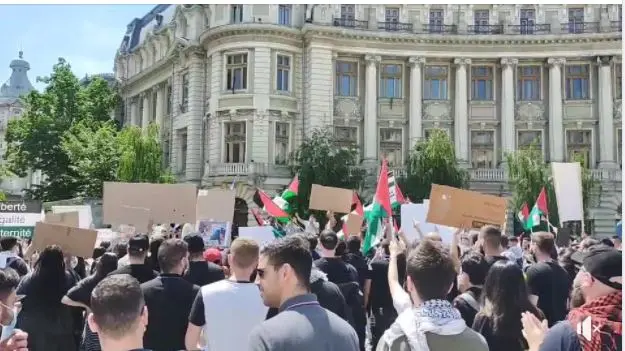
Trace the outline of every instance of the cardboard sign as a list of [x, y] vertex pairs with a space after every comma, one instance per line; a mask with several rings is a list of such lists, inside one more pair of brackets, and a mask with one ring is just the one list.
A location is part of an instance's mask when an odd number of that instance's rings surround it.
[[235, 201], [235, 192], [229, 189], [212, 189], [208, 190], [204, 190], [197, 198], [196, 213], [196, 221], [207, 220], [225, 222], [229, 222], [233, 221]]
[[52, 213], [50, 212], [45, 215], [45, 223], [52, 224], [56, 224], [63, 225], [71, 227], [79, 227], [79, 212], [72, 212]]
[[92, 225], [93, 219], [91, 206], [87, 205], [69, 205], [67, 206], [52, 206], [52, 212], [56, 214], [64, 213], [69, 212], [78, 212], [79, 218], [79, 225], [75, 226], [84, 229], [93, 229]]
[[347, 215], [347, 219], [345, 223], [345, 228], [346, 232], [344, 234], [348, 236], [353, 235], [360, 235], [363, 222], [363, 217], [360, 216], [354, 213], [351, 213]]
[[103, 199], [103, 223], [109, 224], [127, 221], [127, 217], [123, 212], [127, 210], [123, 206], [149, 209], [153, 221], [160, 223], [194, 223], [195, 219], [197, 190], [195, 184], [166, 184], [136, 183], [104, 182]]
[[79, 257], [88, 258], [92, 256], [94, 247], [97, 240], [98, 232], [94, 230], [78, 228], [55, 224], [51, 224], [42, 222], [38, 222], [35, 228], [34, 237], [28, 251], [33, 252], [36, 250], [41, 251], [51, 245], [57, 245], [61, 247], [64, 253]]
[[120, 215], [117, 222], [109, 223], [114, 227], [123, 225], [127, 225], [135, 227], [137, 231], [143, 233], [147, 233], [151, 232], [153, 222], [150, 209], [137, 207], [127, 206], [120, 206], [124, 210], [119, 213]]
[[324, 186], [314, 184], [312, 186], [309, 204], [309, 209], [318, 210], [332, 211], [336, 213], [349, 213], [351, 209], [353, 197], [353, 190]]
[[273, 233], [273, 228], [270, 226], [257, 226], [255, 227], [239, 227], [239, 237], [244, 238], [249, 238], [254, 240], [261, 246], [265, 245], [275, 240], [275, 237]]
[[506, 199], [497, 196], [487, 195], [472, 191], [434, 184], [432, 185], [426, 221], [433, 224], [438, 224], [458, 228], [462, 227], [467, 228], [480, 228], [485, 225], [492, 225], [500, 227], [505, 223], [507, 203]]

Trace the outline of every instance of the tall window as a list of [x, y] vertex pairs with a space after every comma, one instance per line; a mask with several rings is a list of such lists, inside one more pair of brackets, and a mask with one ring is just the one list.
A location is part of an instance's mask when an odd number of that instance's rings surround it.
[[520, 34], [533, 34], [535, 27], [535, 9], [520, 9]]
[[399, 8], [395, 7], [386, 7], [385, 10], [385, 22], [392, 22], [396, 23], [399, 22], [400, 12]]
[[275, 122], [275, 130], [274, 163], [282, 165], [287, 163], [288, 158], [289, 142], [289, 123]]
[[291, 64], [290, 57], [285, 55], [277, 55], [277, 82], [276, 86], [278, 91], [285, 92], [290, 92], [290, 76]]
[[335, 67], [336, 73], [336, 80], [335, 84], [336, 90], [336, 95], [341, 96], [357, 96], [358, 86], [358, 77], [357, 73], [358, 71], [356, 62], [337, 61]]
[[402, 138], [402, 129], [396, 128], [381, 128], [379, 133], [380, 137], [380, 151], [386, 158], [390, 167], [402, 166], [402, 151], [403, 147]]
[[441, 9], [438, 9], [434, 10], [430, 10], [429, 17], [429, 32], [432, 33], [439, 33], [443, 32], [444, 24], [444, 11]]
[[334, 127], [334, 136], [336, 140], [339, 147], [343, 147], [347, 148], [356, 147], [358, 142], [357, 131], [357, 127], [347, 127], [343, 126], [339, 127]]
[[541, 66], [519, 66], [517, 69], [517, 101], [539, 101], [541, 96], [540, 90], [541, 86]]
[[616, 62], [614, 67], [615, 75], [615, 94], [614, 99], [622, 100], [622, 65], [619, 61], [617, 64]]
[[587, 100], [590, 98], [589, 87], [590, 72], [589, 71], [589, 65], [586, 64], [582, 65], [566, 65], [566, 96], [567, 100]]
[[491, 101], [494, 99], [493, 90], [494, 90], [493, 83], [494, 80], [493, 75], [493, 71], [492, 67], [486, 66], [475, 66], [471, 68], [472, 90], [472, 100], [481, 101]]
[[489, 23], [490, 15], [489, 10], [478, 10], [474, 11], [474, 20], [475, 32], [479, 33], [484, 32], [482, 33], [487, 33], [489, 30]]
[[425, 70], [424, 100], [447, 100], [448, 96], [448, 66], [436, 66], [426, 65]]
[[[189, 95], [189, 73], [185, 73], [182, 77], [182, 97], [181, 112], [184, 113], [188, 111]], [[148, 106], [144, 106], [145, 109]]]
[[173, 98], [172, 87], [173, 86], [169, 85], [167, 87], [167, 107], [166, 105], [167, 110], [167, 114], [168, 116], [171, 115], [172, 111], [172, 102]]
[[355, 5], [351, 5], [347, 4], [348, 5], [341, 5], [341, 19], [344, 21], [353, 21], [355, 18]]
[[542, 141], [542, 131], [538, 130], [519, 130], [517, 133], [517, 149], [521, 149], [525, 150], [531, 147], [538, 149], [542, 153], [543, 148]]
[[387, 98], [402, 98], [402, 66], [398, 64], [383, 64], [381, 68], [380, 79], [380, 97]]
[[179, 153], [180, 158], [178, 163], [179, 165], [179, 172], [183, 174], [186, 170], [187, 147], [187, 136], [186, 127], [183, 132], [181, 132], [179, 137], [180, 147], [180, 155]]
[[247, 89], [248, 57], [247, 53], [240, 54], [227, 55], [227, 63], [226, 67], [227, 71], [227, 87], [226, 85], [227, 90], [243, 90]]
[[494, 131], [485, 131], [481, 130], [479, 131], [471, 131], [471, 162], [473, 168], [495, 168], [495, 135]]
[[568, 29], [569, 33], [584, 33], [584, 8], [568, 8]]
[[278, 23], [281, 25], [290, 26], [291, 24], [292, 9], [292, 5], [279, 5], [278, 17]]
[[231, 5], [230, 21], [232, 24], [241, 23], [243, 22], [243, 6], [245, 5], [239, 4], [237, 5]]
[[246, 154], [246, 122], [233, 122], [231, 123], [226, 123], [225, 126], [226, 131], [225, 134], [225, 163], [244, 163]]
[[572, 162], [581, 160], [586, 167], [590, 166], [592, 145], [592, 130], [566, 130], [567, 144], [567, 161]]

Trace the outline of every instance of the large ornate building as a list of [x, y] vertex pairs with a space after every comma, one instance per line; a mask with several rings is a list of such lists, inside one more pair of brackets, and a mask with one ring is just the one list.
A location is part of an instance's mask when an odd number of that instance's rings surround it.
[[316, 127], [330, 127], [341, 141], [358, 145], [364, 166], [377, 164], [378, 155], [385, 154], [399, 174], [410, 147], [434, 129], [444, 129], [454, 140], [458, 162], [470, 169], [472, 189], [505, 195], [507, 186], [503, 154], [536, 143], [548, 161], [566, 161], [583, 155], [602, 187], [591, 203], [595, 233], [611, 233], [621, 199], [622, 6], [618, 5], [234, 5], [159, 5], [142, 18], [132, 20], [115, 60], [115, 73], [122, 86], [124, 123], [145, 126], [153, 120], [160, 125], [167, 161], [180, 180], [212, 187], [239, 181], [240, 207], [251, 204], [251, 184], [276, 189], [291, 180], [285, 165], [288, 155]]
[[[22, 109], [20, 98], [34, 89], [28, 77], [27, 73], [30, 69], [29, 63], [23, 59], [23, 52], [20, 51], [17, 59], [11, 61], [9, 66], [12, 71], [10, 78], [0, 87], [0, 157], [5, 155], [6, 149], [5, 134], [9, 120], [17, 118], [21, 115]], [[24, 178], [14, 177], [1, 177], [0, 188], [8, 197], [21, 197], [23, 189], [29, 188], [33, 184], [37, 184], [40, 180], [40, 172], [32, 172]], [[4, 163], [4, 157], [1, 158], [0, 163]]]

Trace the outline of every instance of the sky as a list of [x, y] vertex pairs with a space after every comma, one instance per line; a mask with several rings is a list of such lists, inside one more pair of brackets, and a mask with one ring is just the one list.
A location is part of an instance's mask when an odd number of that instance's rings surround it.
[[59, 57], [65, 58], [70, 64], [75, 74], [81, 79], [86, 74], [113, 73], [114, 56], [121, 42], [127, 26], [133, 19], [147, 14], [155, 5], [0, 5], [0, 68], [0, 85], [9, 79], [11, 72], [9, 65], [12, 60], [17, 58], [20, 48], [24, 53], [24, 59], [30, 63], [29, 79], [36, 89], [41, 90], [46, 86], [35, 81], [38, 76], [48, 76]]

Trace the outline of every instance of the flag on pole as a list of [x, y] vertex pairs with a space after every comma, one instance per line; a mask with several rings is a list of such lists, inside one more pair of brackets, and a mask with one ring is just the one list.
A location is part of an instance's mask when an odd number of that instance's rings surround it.
[[368, 226], [363, 243], [362, 252], [366, 254], [375, 244], [383, 233], [382, 223], [382, 219], [392, 217], [391, 200], [389, 189], [389, 177], [387, 161], [383, 160], [373, 201], [371, 205], [371, 211], [365, 216], [367, 221]]
[[235, 184], [238, 178], [238, 176], [234, 176], [236, 177], [234, 178], [232, 184], [231, 182], [230, 190], [234, 190]]
[[529, 215], [524, 227], [526, 230], [530, 230], [535, 227], [539, 225], [543, 216], [548, 216], [547, 200], [546, 189], [547, 188], [543, 187]]
[[299, 183], [298, 175], [295, 175], [295, 176], [290, 183], [286, 190], [285, 189], [281, 195], [282, 199], [283, 199], [288, 202], [297, 197], [298, 193]]
[[529, 210], [528, 206], [526, 202], [524, 202], [520, 210], [517, 215], [520, 222], [525, 226], [525, 224], [528, 218], [529, 214]]

